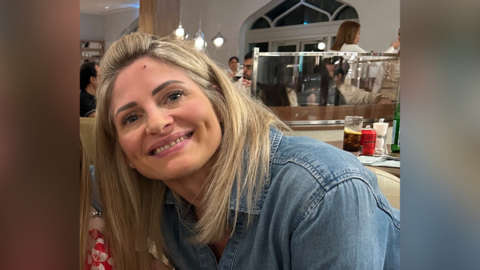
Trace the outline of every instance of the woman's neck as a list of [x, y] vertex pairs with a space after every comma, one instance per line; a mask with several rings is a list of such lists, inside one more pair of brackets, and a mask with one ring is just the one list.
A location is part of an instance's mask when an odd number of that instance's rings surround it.
[[205, 166], [193, 174], [183, 178], [174, 180], [164, 181], [165, 185], [182, 198], [195, 207], [195, 212], [198, 220], [202, 216], [204, 209], [203, 200], [206, 190], [207, 180], [210, 173], [210, 166], [205, 165]]
[[90, 83], [85, 89], [86, 92], [94, 96], [96, 96], [96, 88], [94, 88]]

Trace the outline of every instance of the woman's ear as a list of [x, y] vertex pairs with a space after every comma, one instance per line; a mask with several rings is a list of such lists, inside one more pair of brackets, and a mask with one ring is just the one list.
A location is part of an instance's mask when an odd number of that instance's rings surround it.
[[128, 167], [132, 169], [136, 168], [135, 167], [133, 163], [129, 160], [125, 154], [124, 152], [123, 155], [125, 162], [127, 166]]
[[211, 87], [212, 89], [218, 92], [223, 96], [223, 92], [222, 89], [219, 89], [221, 88], [216, 85], [214, 83]]

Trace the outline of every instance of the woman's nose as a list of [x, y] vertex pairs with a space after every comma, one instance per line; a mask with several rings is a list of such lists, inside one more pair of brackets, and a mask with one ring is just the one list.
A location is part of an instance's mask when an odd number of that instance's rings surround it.
[[162, 109], [157, 109], [146, 116], [148, 117], [146, 129], [147, 134], [159, 134], [168, 132], [173, 126], [173, 117], [171, 116]]

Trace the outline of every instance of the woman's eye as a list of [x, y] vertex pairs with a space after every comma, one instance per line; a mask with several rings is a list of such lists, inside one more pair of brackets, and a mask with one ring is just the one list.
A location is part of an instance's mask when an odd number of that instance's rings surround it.
[[167, 96], [167, 101], [174, 101], [180, 98], [183, 94], [183, 92], [181, 91], [175, 91], [171, 93]]
[[122, 124], [124, 125], [132, 123], [138, 120], [139, 117], [135, 114], [131, 115], [129, 115], [125, 118], [123, 119]]

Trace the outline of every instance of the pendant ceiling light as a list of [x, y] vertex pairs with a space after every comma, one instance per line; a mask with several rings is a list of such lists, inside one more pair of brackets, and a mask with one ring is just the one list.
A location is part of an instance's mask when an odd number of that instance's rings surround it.
[[175, 29], [173, 33], [177, 38], [184, 39], [186, 38], [186, 35], [188, 35], [185, 30], [182, 26], [181, 19], [181, 9], [180, 7], [179, 14], [179, 26]]
[[201, 27], [200, 27], [198, 32], [197, 33], [195, 39], [194, 37], [195, 47], [200, 50], [202, 50], [203, 49], [205, 45], [205, 41], [203, 32], [201, 31]]
[[200, 10], [199, 29], [194, 40], [195, 47], [199, 50], [203, 50], [206, 46], [206, 44], [203, 32], [201, 30], [201, 19], [202, 15]]
[[222, 36], [220, 32], [221, 24], [221, 18], [222, 10], [221, 6], [222, 2], [219, 0], [218, 7], [219, 9], [217, 13], [218, 15], [218, 32], [211, 40], [215, 47], [219, 48], [220, 47], [225, 43], [226, 43], [226, 38]]
[[212, 38], [212, 40], [213, 44], [217, 47], [221, 47], [226, 41], [226, 37], [225, 39], [220, 33], [219, 31], [217, 34], [217, 35]]
[[186, 33], [184, 27], [183, 29], [182, 25], [180, 21], [178, 28], [174, 31], [175, 36], [181, 39], [184, 39]]

